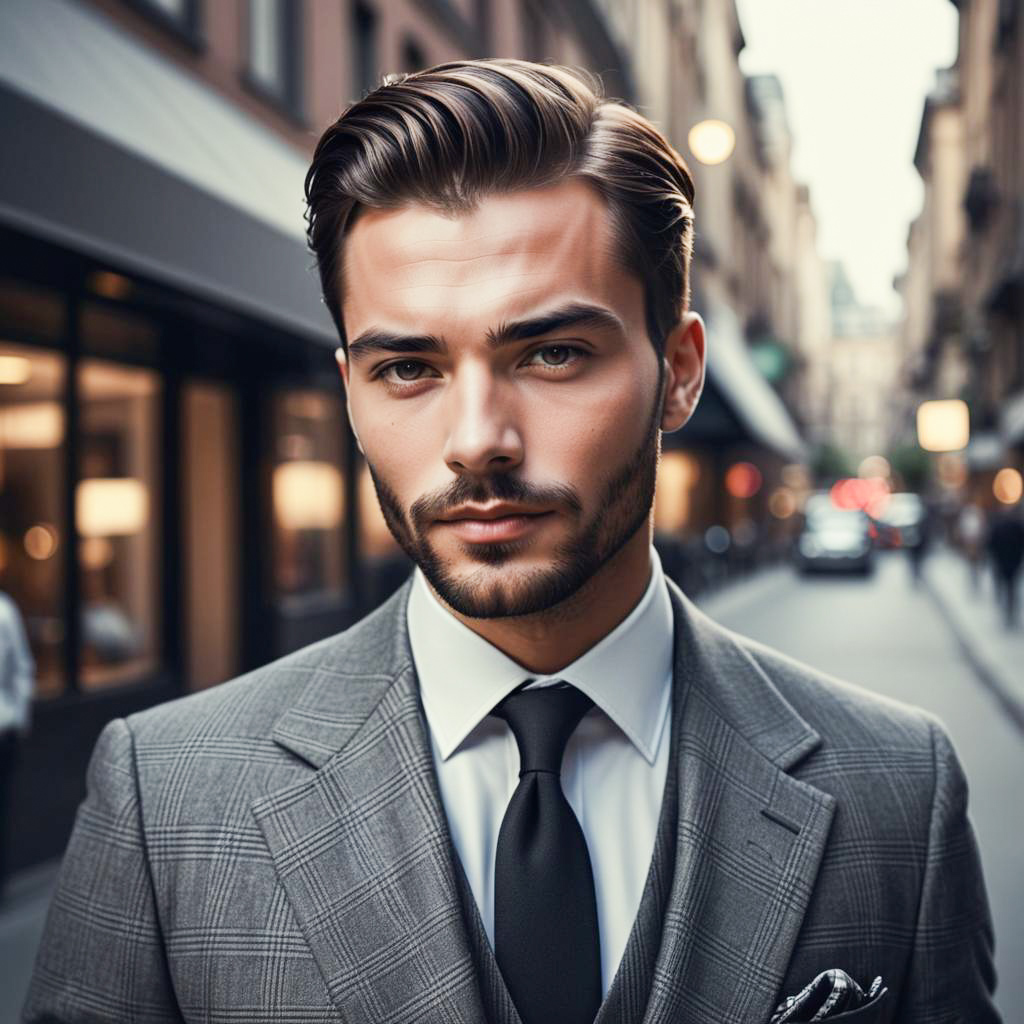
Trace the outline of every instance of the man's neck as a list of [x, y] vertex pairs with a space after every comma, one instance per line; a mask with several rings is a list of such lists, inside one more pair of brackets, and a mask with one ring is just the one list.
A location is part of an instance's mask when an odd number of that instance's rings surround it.
[[553, 675], [573, 662], [619, 625], [639, 603], [650, 581], [651, 567], [649, 529], [641, 529], [585, 585], [572, 596], [551, 609], [533, 615], [484, 619], [465, 617], [441, 602], [451, 613], [469, 628], [529, 671], [541, 675]]

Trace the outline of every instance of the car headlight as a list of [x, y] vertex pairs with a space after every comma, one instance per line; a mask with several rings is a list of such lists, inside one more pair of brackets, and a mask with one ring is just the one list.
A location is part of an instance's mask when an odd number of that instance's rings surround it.
[[819, 554], [821, 550], [820, 544], [811, 535], [805, 535], [800, 538], [799, 545], [800, 553], [806, 557], [813, 557]]

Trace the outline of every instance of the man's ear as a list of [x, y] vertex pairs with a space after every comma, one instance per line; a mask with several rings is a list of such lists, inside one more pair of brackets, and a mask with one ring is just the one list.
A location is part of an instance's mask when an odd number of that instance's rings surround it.
[[668, 433], [680, 429], [692, 416], [702, 392], [705, 378], [706, 358], [705, 331], [704, 324], [699, 314], [688, 310], [666, 338], [664, 355], [665, 369], [665, 392], [663, 400], [661, 430]]
[[344, 348], [338, 346], [335, 350], [335, 356], [342, 379], [346, 397], [346, 410], [353, 436], [355, 440], [360, 453], [365, 454], [354, 424], [351, 405], [351, 396], [349, 376], [349, 369]]

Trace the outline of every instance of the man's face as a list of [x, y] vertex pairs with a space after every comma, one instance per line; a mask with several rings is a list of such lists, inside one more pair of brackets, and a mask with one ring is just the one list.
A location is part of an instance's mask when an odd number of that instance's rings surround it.
[[399, 544], [420, 567], [442, 599], [460, 614], [474, 618], [532, 614], [553, 607], [573, 594], [639, 532], [647, 532], [658, 456], [661, 424], [660, 364], [645, 330], [643, 285], [614, 261], [608, 210], [596, 192], [580, 181], [566, 181], [555, 186], [484, 198], [473, 212], [451, 218], [417, 203], [392, 211], [364, 211], [346, 238], [344, 319], [350, 344], [346, 377], [351, 419], [366, 457], [386, 521]]

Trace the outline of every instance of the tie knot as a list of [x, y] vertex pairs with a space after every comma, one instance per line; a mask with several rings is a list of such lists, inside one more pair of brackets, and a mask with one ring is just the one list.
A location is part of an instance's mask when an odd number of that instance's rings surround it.
[[582, 718], [593, 705], [593, 701], [579, 690], [567, 684], [514, 691], [496, 706], [492, 714], [505, 720], [514, 734], [520, 754], [520, 775], [526, 772], [544, 771], [559, 774], [566, 744]]

